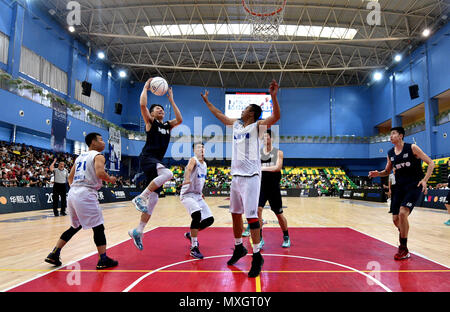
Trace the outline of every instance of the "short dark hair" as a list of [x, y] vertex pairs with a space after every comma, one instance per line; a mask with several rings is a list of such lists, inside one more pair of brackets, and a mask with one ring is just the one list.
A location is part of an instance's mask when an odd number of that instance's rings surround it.
[[251, 111], [254, 113], [254, 117], [255, 121], [259, 120], [260, 116], [261, 118], [262, 111], [261, 107], [259, 105], [255, 104], [250, 104], [249, 106], [251, 107]]
[[271, 129], [267, 129], [265, 133], [266, 133], [271, 137], [272, 137], [272, 133]]
[[403, 127], [394, 127], [390, 129], [391, 133], [393, 131], [397, 131], [398, 133], [403, 135], [403, 140], [405, 136], [405, 131]]
[[157, 108], [158, 106], [162, 108], [164, 112], [164, 107], [162, 105], [158, 104], [153, 104], [150, 106], [150, 110], [148, 111], [152, 112], [156, 106]]
[[97, 140], [97, 136], [101, 136], [101, 134], [93, 132], [86, 135], [85, 140], [85, 142], [90, 148], [90, 144], [91, 146], [93, 140]]
[[203, 146], [205, 145], [201, 142], [195, 142], [197, 143], [193, 143], [192, 148], [194, 149], [196, 145], [201, 144]]

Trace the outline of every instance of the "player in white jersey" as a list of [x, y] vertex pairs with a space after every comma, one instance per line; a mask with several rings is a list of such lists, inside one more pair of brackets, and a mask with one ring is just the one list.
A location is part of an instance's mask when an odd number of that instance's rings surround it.
[[110, 258], [106, 254], [106, 238], [104, 232], [104, 221], [101, 208], [99, 204], [97, 191], [102, 187], [102, 180], [107, 182], [116, 183], [116, 178], [108, 175], [105, 171], [105, 158], [101, 153], [105, 147], [105, 143], [99, 133], [90, 133], [85, 138], [85, 142], [89, 147], [89, 151], [81, 153], [75, 161], [68, 178], [70, 189], [68, 195], [68, 211], [71, 221], [71, 227], [62, 234], [55, 247], [44, 261], [57, 266], [62, 264], [60, 258], [60, 254], [61, 250], [66, 244], [81, 228], [86, 229], [93, 229], [94, 235], [94, 241], [97, 247], [99, 258], [96, 269], [104, 269], [117, 266], [118, 262]]
[[198, 232], [203, 230], [212, 225], [214, 221], [210, 208], [206, 203], [202, 192], [207, 173], [207, 165], [204, 159], [204, 145], [201, 143], [194, 143], [193, 146], [195, 156], [190, 159], [185, 169], [185, 175], [183, 184], [181, 189], [180, 198], [182, 203], [186, 208], [192, 219], [190, 227], [190, 232], [185, 233], [185, 237], [191, 241], [190, 255], [195, 258], [202, 260], [203, 256], [199, 250], [198, 237]]
[[273, 114], [264, 120], [259, 120], [262, 112], [261, 107], [256, 104], [251, 104], [242, 111], [240, 119], [233, 119], [228, 117], [213, 105], [208, 99], [208, 91], [201, 95], [211, 112], [221, 121], [227, 126], [233, 126], [233, 138], [231, 168], [232, 180], [230, 198], [230, 213], [232, 214], [233, 226], [233, 231], [235, 239], [235, 248], [232, 258], [226, 263], [231, 266], [247, 254], [247, 249], [243, 246], [242, 239], [243, 225], [242, 214], [245, 214], [250, 227], [253, 244], [253, 258], [251, 268], [248, 274], [249, 277], [257, 277], [261, 271], [264, 261], [260, 252], [260, 225], [258, 217], [258, 203], [259, 197], [261, 176], [260, 145], [259, 140], [266, 129], [277, 122], [280, 118], [280, 110], [277, 98], [278, 84], [273, 80], [270, 85], [269, 90], [273, 104]]

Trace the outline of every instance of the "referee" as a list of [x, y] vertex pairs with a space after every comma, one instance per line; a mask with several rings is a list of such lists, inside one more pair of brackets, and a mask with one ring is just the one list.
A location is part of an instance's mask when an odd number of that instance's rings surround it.
[[64, 216], [67, 214], [65, 213], [66, 207], [66, 186], [67, 178], [69, 173], [65, 168], [65, 164], [63, 161], [59, 162], [57, 169], [54, 166], [56, 162], [56, 158], [50, 166], [50, 171], [54, 172], [54, 182], [52, 200], [53, 198], [53, 211], [55, 216], [59, 216], [58, 209], [59, 201], [59, 197], [61, 197], [61, 215]]

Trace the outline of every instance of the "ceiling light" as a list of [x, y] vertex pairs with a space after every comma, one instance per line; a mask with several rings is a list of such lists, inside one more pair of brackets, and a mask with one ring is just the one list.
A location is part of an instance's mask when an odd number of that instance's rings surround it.
[[431, 32], [430, 29], [426, 28], [428, 29], [426, 29], [422, 32], [422, 36], [424, 37], [428, 37], [429, 36]]
[[383, 77], [383, 74], [380, 72], [375, 72], [373, 75], [373, 79], [376, 81], [380, 81]]
[[400, 62], [402, 59], [402, 55], [400, 54], [396, 54], [394, 58], [394, 59], [396, 62]]
[[69, 26], [68, 30], [72, 33], [75, 32], [75, 27], [73, 26]]
[[101, 51], [97, 53], [98, 58], [100, 59], [104, 59], [105, 57], [105, 53]]
[[122, 69], [119, 73], [119, 77], [124, 78], [127, 76], [126, 72], [123, 70]]

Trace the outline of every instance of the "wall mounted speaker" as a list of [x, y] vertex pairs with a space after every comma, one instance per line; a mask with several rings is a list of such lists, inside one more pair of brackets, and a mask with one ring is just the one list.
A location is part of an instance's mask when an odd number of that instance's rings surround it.
[[419, 97], [419, 87], [416, 83], [415, 85], [411, 85], [409, 88], [409, 92], [410, 94], [411, 100], [415, 99]]
[[122, 111], [122, 104], [118, 102], [116, 103], [115, 104], [115, 113], [119, 115], [121, 115]]
[[89, 97], [90, 97], [91, 94], [92, 84], [86, 81], [83, 81], [82, 84], [82, 95]]

